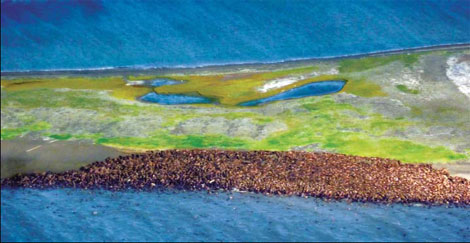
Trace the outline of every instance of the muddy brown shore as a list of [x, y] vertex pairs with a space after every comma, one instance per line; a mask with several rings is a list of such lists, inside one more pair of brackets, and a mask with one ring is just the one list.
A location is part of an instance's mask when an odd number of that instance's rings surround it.
[[450, 176], [446, 170], [433, 168], [426, 164], [404, 164], [395, 160], [344, 155], [340, 154], [299, 152], [191, 150], [165, 150], [111, 158], [85, 166], [77, 170], [72, 170], [61, 173], [38, 173], [15, 176], [1, 180], [1, 187], [23, 187], [34, 188], [67, 187], [87, 189], [101, 189], [116, 190], [131, 189], [146, 190], [160, 187], [193, 190], [236, 190], [270, 194], [308, 196], [329, 199], [345, 199], [351, 201], [391, 203], [412, 203], [470, 205], [470, 181], [463, 178]]

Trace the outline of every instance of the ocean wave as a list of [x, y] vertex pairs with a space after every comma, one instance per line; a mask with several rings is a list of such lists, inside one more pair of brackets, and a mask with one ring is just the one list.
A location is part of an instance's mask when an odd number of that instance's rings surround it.
[[304, 1], [286, 5], [286, 1], [274, 1], [269, 4], [256, 1], [240, 1], [226, 0], [205, 2], [190, 0], [185, 2], [173, 1], [163, 3], [151, 1], [128, 2], [124, 1], [104, 1], [97, 4], [90, 4], [80, 1], [69, 4], [61, 4], [56, 1], [27, 2], [2, 2], [2, 44], [1, 71], [7, 72], [18, 71], [93, 70], [107, 68], [144, 70], [178, 68], [196, 68], [210, 66], [261, 64], [351, 56], [378, 52], [382, 50], [396, 50], [450, 43], [469, 43], [468, 29], [470, 20], [461, 0], [453, 1], [439, 0], [424, 5], [413, 1], [396, 4], [386, 0], [376, 0], [373, 5], [368, 1], [345, 1], [338, 5], [335, 1]]
[[194, 65], [163, 65], [159, 66], [155, 65], [140, 65], [118, 66], [115, 67], [111, 66], [84, 68], [70, 68], [48, 69], [12, 70], [8, 70], [0, 71], [2, 75], [14, 74], [41, 73], [50, 73], [73, 72], [84, 72], [124, 70], [128, 71], [137, 70], [135, 71], [144, 70], [161, 70], [184, 69], [190, 69], [226, 67], [247, 66], [254, 66], [276, 64], [280, 64], [300, 62], [348, 58], [356, 58], [369, 56], [393, 54], [397, 54], [411, 52], [428, 51], [432, 50], [470, 48], [470, 42], [466, 42], [462, 43], [455, 43], [435, 45], [430, 45], [417, 47], [392, 49], [379, 51], [359, 53], [334, 56], [316, 57], [291, 58], [282, 60], [264, 61], [227, 62], [215, 63], [205, 63]]

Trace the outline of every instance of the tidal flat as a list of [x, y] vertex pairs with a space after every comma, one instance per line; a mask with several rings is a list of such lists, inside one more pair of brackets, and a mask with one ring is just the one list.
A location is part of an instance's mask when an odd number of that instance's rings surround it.
[[[32, 139], [43, 139], [85, 141], [96, 144], [133, 151], [172, 149], [213, 148], [235, 150], [269, 150], [282, 151], [293, 150], [340, 153], [349, 155], [382, 157], [400, 160], [407, 163], [437, 163], [458, 162], [470, 162], [470, 97], [464, 91], [461, 80], [470, 80], [468, 72], [461, 71], [470, 65], [470, 50], [467, 45], [456, 48], [408, 52], [337, 59], [337, 58], [262, 65], [235, 65], [226, 67], [153, 70], [152, 72], [140, 70], [113, 73], [96, 71], [92, 72], [67, 74], [54, 72], [14, 74], [2, 73], [1, 82], [1, 140], [9, 140], [25, 136]], [[271, 102], [259, 106], [243, 107], [238, 105], [244, 102], [269, 97], [306, 84], [328, 80], [345, 80], [346, 84], [338, 93]], [[168, 95], [194, 95], [216, 100], [215, 104], [167, 105], [141, 102], [138, 98], [152, 92]], [[179, 83], [154, 87], [136, 81], [150, 82], [157, 79], [175, 80]]]

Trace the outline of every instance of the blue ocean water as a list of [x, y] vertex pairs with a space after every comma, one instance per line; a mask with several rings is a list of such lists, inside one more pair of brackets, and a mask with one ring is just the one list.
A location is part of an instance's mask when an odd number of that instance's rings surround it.
[[329, 94], [334, 93], [341, 91], [344, 86], [347, 82], [340, 80], [331, 80], [327, 81], [315, 82], [303, 85], [277, 94], [272, 96], [260, 99], [244, 102], [239, 105], [244, 106], [254, 106], [270, 102], [289, 99], [300, 98], [310, 96], [316, 96]]
[[208, 194], [204, 192], [187, 192], [175, 191], [153, 192], [131, 192], [88, 191], [67, 189], [43, 190], [24, 189], [17, 190], [1, 189], [1, 241], [222, 241], [411, 241], [470, 241], [470, 208], [456, 208], [369, 204], [336, 202], [326, 202], [312, 198], [265, 196], [248, 193], [228, 193]]
[[212, 100], [208, 98], [200, 96], [194, 96], [178, 94], [160, 94], [153, 92], [151, 92], [139, 98], [139, 100], [146, 102], [155, 103], [166, 105], [192, 104], [201, 104], [212, 103]]
[[425, 2], [412, 0], [316, 0], [300, 1], [278, 0], [273, 1], [243, 0], [199, 1], [195, 0], [167, 1], [91, 1], [81, 0], [59, 1], [1, 1], [1, 71], [25, 70], [99, 68], [125, 66], [141, 67], [152, 66], [189, 66], [213, 64], [253, 62], [268, 62], [299, 58], [337, 56], [434, 45], [470, 42], [470, 4], [468, 0], [434, 0]]

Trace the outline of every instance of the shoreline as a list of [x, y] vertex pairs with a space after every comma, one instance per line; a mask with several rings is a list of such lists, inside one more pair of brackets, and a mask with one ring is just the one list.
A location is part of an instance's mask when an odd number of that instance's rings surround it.
[[[10, 177], [19, 173], [24, 174], [37, 173], [41, 173], [49, 171], [54, 172], [63, 172], [67, 170], [74, 170], [78, 169], [82, 166], [86, 166], [98, 160], [102, 160], [108, 157], [116, 157], [120, 155], [142, 154], [159, 151], [172, 150], [171, 148], [165, 148], [158, 150], [103, 145], [95, 144], [90, 141], [84, 140], [55, 140], [33, 139], [25, 137], [20, 137], [9, 140], [1, 140], [2, 162], [2, 179]], [[446, 169], [451, 176], [458, 176], [470, 180], [470, 161], [456, 161], [458, 162], [436, 163], [430, 163], [435, 169]], [[68, 150], [76, 150], [77, 148], [81, 150], [88, 149], [88, 154], [84, 158], [81, 154], [82, 151], [77, 153]], [[49, 156], [52, 151], [67, 151], [66, 153], [54, 154], [54, 157]], [[21, 163], [20, 169], [9, 168], [11, 167], [18, 167], [10, 163]], [[52, 159], [55, 163], [44, 162], [46, 157], [48, 161]], [[415, 165], [423, 163], [403, 163]], [[346, 156], [356, 156], [350, 155], [342, 154]], [[238, 150], [228, 150], [232, 152]], [[55, 165], [60, 162], [62, 163]]]
[[462, 162], [444, 163], [433, 163], [432, 166], [437, 169], [446, 169], [449, 173], [450, 175], [464, 178], [468, 180], [470, 180], [470, 162], [468, 161], [460, 161]]
[[10, 140], [1, 140], [1, 178], [7, 178], [19, 173], [27, 173], [48, 171], [55, 172], [64, 172], [62, 171], [77, 169], [97, 161], [106, 159], [108, 157], [116, 157], [120, 155], [124, 155], [132, 153], [119, 150], [115, 148], [94, 144], [90, 141], [82, 140], [70, 140], [66, 141], [56, 140], [32, 139], [25, 137], [21, 137]]
[[302, 152], [244, 151], [212, 150], [162, 150], [116, 157], [93, 163], [79, 169], [58, 173], [49, 172], [18, 175], [1, 180], [1, 188], [62, 188], [103, 189], [115, 191], [131, 189], [142, 190], [149, 190], [161, 188], [170, 188], [186, 190], [229, 191], [244, 191], [265, 194], [310, 197], [357, 202], [387, 203], [422, 203], [428, 205], [450, 205], [463, 206], [470, 205], [470, 181], [460, 177], [450, 176], [446, 170], [433, 168], [431, 164], [404, 164], [396, 160], [373, 157], [350, 156], [342, 154]]
[[355, 54], [338, 56], [318, 57], [295, 58], [291, 59], [268, 62], [261, 62], [251, 61], [235, 63], [205, 64], [190, 66], [182, 66], [140, 67], [136, 66], [114, 67], [91, 68], [77, 69], [64, 69], [42, 70], [6, 71], [1, 71], [0, 76], [8, 78], [11, 77], [37, 76], [89, 75], [128, 75], [132, 74], [149, 75], [162, 75], [176, 73], [211, 72], [240, 72], [246, 69], [254, 69], [252, 71], [257, 71], [257, 68], [274, 69], [279, 69], [311, 64], [320, 61], [335, 61], [345, 59], [350, 59], [366, 57], [383, 56], [431, 51], [450, 50], [455, 50], [470, 49], [470, 43], [455, 43], [453, 44], [447, 44], [401, 49], [394, 49], [382, 51]]

